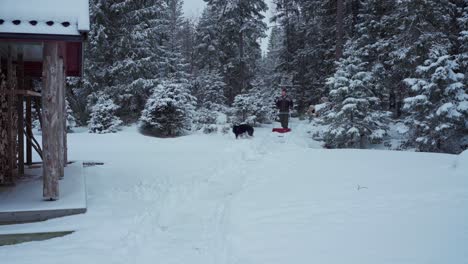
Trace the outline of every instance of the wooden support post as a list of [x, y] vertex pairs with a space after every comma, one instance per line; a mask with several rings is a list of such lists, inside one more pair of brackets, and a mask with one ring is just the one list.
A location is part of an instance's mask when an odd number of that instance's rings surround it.
[[64, 130], [64, 126], [63, 122], [64, 116], [63, 108], [65, 104], [64, 100], [65, 96], [64, 83], [64, 64], [63, 58], [60, 57], [58, 63], [58, 73], [57, 71], [58, 76], [57, 105], [58, 127], [58, 138], [57, 136], [59, 155], [58, 159], [59, 165], [59, 176], [62, 180], [64, 176], [64, 142], [63, 138]]
[[63, 77], [63, 97], [62, 95], [63, 105], [62, 110], [63, 116], [62, 121], [63, 119], [63, 157], [64, 167], [66, 167], [68, 163], [68, 154], [67, 129], [67, 113], [66, 92], [66, 73], [65, 68], [64, 66], [62, 75]]
[[[18, 123], [17, 127], [18, 143], [18, 175], [24, 175], [24, 95], [18, 95], [17, 98]], [[17, 90], [24, 90], [24, 67], [23, 54], [19, 52], [17, 59]]]
[[[26, 127], [26, 134], [28, 138], [32, 137], [32, 101], [30, 96], [26, 97], [26, 121], [25, 119]], [[32, 144], [30, 140], [27, 140], [26, 145], [26, 164], [28, 165], [32, 165]], [[28, 78], [26, 81], [27, 89], [31, 88], [31, 80]]]
[[59, 47], [59, 50], [61, 58], [60, 59], [63, 66], [60, 73], [60, 86], [61, 86], [59, 99], [60, 103], [60, 120], [62, 121], [61, 126], [61, 135], [62, 133], [61, 140], [61, 160], [63, 168], [67, 166], [68, 161], [67, 152], [67, 120], [66, 89], [66, 60], [67, 48], [66, 44], [62, 42]]
[[43, 111], [42, 115], [43, 155], [43, 198], [46, 200], [57, 200], [59, 197], [59, 179], [60, 175], [59, 162], [59, 152], [58, 139], [61, 134], [59, 136], [59, 127], [60, 123], [58, 115], [60, 109], [57, 100], [57, 93], [59, 89], [59, 71], [61, 71], [58, 54], [58, 42], [45, 42], [43, 50], [43, 77], [42, 100], [42, 105]]

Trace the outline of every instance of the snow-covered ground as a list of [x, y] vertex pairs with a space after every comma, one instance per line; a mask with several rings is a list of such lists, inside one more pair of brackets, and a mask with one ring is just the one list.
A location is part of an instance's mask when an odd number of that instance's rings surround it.
[[87, 168], [88, 214], [52, 220], [42, 223], [0, 227], [0, 231], [21, 232], [47, 230], [78, 230], [71, 235], [42, 242], [33, 242], [0, 248], [1, 263], [29, 264], [74, 263], [162, 263], [199, 264], [348, 263], [370, 264], [383, 263], [468, 263], [468, 153], [460, 156], [406, 152], [343, 150], [322, 150], [319, 143], [308, 138], [307, 125], [296, 121], [292, 125], [293, 133], [280, 137], [271, 133], [271, 127], [257, 128], [253, 139], [235, 140], [233, 135], [207, 135], [199, 134], [173, 139], [160, 139], [142, 136], [133, 127], [116, 134], [102, 135], [82, 133], [70, 134], [70, 159], [102, 161], [104, 166]]

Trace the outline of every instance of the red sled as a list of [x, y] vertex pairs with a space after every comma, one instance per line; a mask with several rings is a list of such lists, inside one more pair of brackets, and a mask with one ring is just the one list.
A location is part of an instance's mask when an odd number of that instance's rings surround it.
[[272, 132], [281, 133], [286, 133], [291, 132], [291, 129], [289, 128], [273, 128]]

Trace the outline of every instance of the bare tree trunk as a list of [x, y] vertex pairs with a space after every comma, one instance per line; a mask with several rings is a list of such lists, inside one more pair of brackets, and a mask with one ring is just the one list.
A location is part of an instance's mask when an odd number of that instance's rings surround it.
[[59, 197], [59, 179], [60, 175], [59, 160], [59, 143], [58, 138], [62, 136], [59, 132], [59, 128], [61, 121], [59, 118], [58, 113], [60, 110], [57, 100], [57, 93], [59, 89], [59, 71], [61, 71], [58, 55], [58, 42], [48, 42], [44, 44], [44, 52], [42, 102], [43, 112], [42, 116], [43, 152], [43, 198], [46, 200], [57, 200]]
[[343, 28], [344, 12], [344, 6], [343, 1], [345, 0], [337, 0], [337, 6], [336, 27], [336, 52], [335, 56], [337, 61], [342, 58], [343, 52], [344, 30]]

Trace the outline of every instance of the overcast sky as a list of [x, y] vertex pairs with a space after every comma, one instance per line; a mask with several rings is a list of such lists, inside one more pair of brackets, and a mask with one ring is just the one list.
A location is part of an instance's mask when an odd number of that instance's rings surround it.
[[[184, 13], [186, 17], [191, 18], [195, 18], [199, 17], [202, 12], [204, 7], [206, 6], [205, 2], [202, 0], [184, 0]], [[273, 8], [273, 5], [272, 0], [266, 0], [270, 8], [267, 12], [265, 22], [268, 23], [269, 19], [271, 16]], [[267, 49], [268, 38], [267, 38], [262, 41], [262, 49], [265, 53]], [[269, 35], [271, 31], [271, 29], [269, 29], [268, 34]]]
[[206, 5], [204, 1], [202, 0], [184, 0], [184, 12], [185, 16], [190, 18], [193, 17], [198, 17], [201, 13]]

